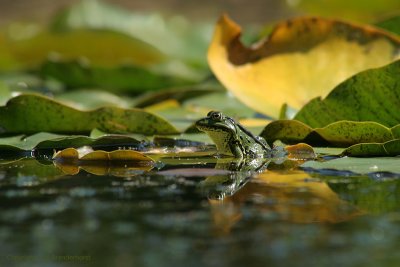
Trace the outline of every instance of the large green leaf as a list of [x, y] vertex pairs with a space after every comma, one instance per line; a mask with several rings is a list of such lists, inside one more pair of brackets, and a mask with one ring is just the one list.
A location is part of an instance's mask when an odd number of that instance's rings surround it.
[[323, 127], [331, 123], [342, 120], [359, 121], [373, 121], [381, 124], [390, 127], [400, 124], [400, 114], [399, 110], [400, 102], [400, 61], [395, 62], [380, 68], [372, 69], [359, 73], [340, 84], [324, 99], [316, 98], [312, 100], [298, 112], [294, 119], [301, 121], [312, 127]]
[[400, 155], [400, 139], [396, 139], [383, 143], [362, 143], [351, 146], [342, 152], [342, 155], [346, 155], [356, 157], [362, 157], [381, 156], [385, 157], [386, 156], [395, 156]]
[[272, 122], [266, 126], [260, 135], [265, 138], [267, 142], [271, 143], [278, 139], [286, 143], [291, 143], [306, 142], [314, 145], [324, 143], [341, 147], [348, 147], [348, 146], [360, 143], [367, 143], [386, 142], [400, 137], [400, 125], [390, 128], [384, 126], [378, 123], [372, 122], [338, 121], [321, 128], [314, 128], [314, 129], [303, 123], [295, 120], [278, 120]]
[[396, 34], [400, 35], [400, 15], [396, 15], [398, 16], [395, 16], [379, 22], [374, 25], [377, 26], [381, 28]]
[[123, 34], [109, 31], [82, 30], [84, 29], [55, 34], [43, 31], [24, 38], [15, 38], [14, 35], [6, 37], [5, 33], [0, 34], [0, 70], [11, 70], [31, 68], [37, 67], [49, 57], [60, 60], [84, 59], [89, 62], [95, 65], [108, 66], [114, 66], [123, 63], [128, 63], [142, 65], [146, 65], [160, 63], [165, 60], [165, 56], [155, 48], [145, 42]]
[[26, 94], [11, 99], [7, 102], [6, 106], [0, 107], [0, 126], [3, 133], [12, 134], [44, 132], [79, 134], [77, 133], [87, 133], [96, 128], [106, 132], [122, 133], [133, 132], [147, 135], [158, 134], [173, 134], [178, 132], [172, 125], [163, 119], [151, 113], [138, 109], [124, 109], [116, 107], [105, 107], [90, 111], [82, 111], [70, 107], [43, 96]]
[[56, 79], [69, 88], [74, 88], [91, 87], [100, 88], [115, 92], [140, 93], [151, 90], [155, 90], [173, 86], [178, 86], [192, 83], [191, 81], [173, 76], [155, 72], [143, 67], [130, 65], [115, 67], [104, 67], [88, 66], [77, 61], [69, 62], [60, 62], [48, 61], [41, 67], [41, 75], [47, 78]]

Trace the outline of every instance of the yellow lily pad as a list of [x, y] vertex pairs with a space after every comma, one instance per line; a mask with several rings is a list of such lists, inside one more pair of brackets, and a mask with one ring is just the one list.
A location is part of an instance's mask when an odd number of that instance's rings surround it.
[[93, 151], [89, 149], [82, 152], [82, 150], [78, 150], [74, 148], [68, 148], [58, 152], [53, 156], [53, 160], [57, 161], [80, 162], [102, 162], [106, 161], [113, 162], [125, 162], [129, 161], [138, 162], [152, 162], [153, 160], [149, 157], [139, 152], [131, 150], [117, 150], [109, 152], [104, 151], [100, 150]]
[[318, 96], [324, 97], [338, 84], [353, 75], [363, 70], [383, 66], [395, 60], [398, 56], [397, 52], [400, 47], [400, 38], [376, 28], [358, 25], [336, 20], [308, 17], [292, 19], [278, 24], [274, 29], [268, 39], [250, 48], [244, 46], [240, 40], [241, 28], [226, 16], [222, 16], [216, 26], [214, 36], [208, 51], [208, 59], [210, 67], [222, 84], [244, 103], [257, 111], [277, 118], [282, 105], [286, 103], [295, 109], [299, 109], [311, 99]]

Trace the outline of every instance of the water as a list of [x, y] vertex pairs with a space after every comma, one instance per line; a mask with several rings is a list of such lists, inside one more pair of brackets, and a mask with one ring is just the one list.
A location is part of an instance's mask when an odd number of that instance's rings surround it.
[[102, 169], [88, 167], [75, 170], [58, 168], [50, 161], [40, 162], [30, 159], [1, 163], [0, 168], [0, 266], [354, 266], [397, 266], [400, 261], [398, 250], [400, 243], [400, 183], [397, 176], [393, 174], [377, 179], [370, 176], [358, 176], [344, 172], [306, 172], [297, 168], [287, 169], [278, 164], [270, 163], [266, 169], [257, 173], [247, 166], [240, 166], [238, 172], [236, 163], [224, 162], [215, 167], [215, 159], [181, 159], [168, 160], [153, 167], [143, 166], [107, 166]]

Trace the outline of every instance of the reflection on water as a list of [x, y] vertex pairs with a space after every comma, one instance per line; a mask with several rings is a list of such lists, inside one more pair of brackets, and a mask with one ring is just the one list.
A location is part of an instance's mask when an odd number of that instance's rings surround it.
[[192, 158], [176, 160], [166, 160], [153, 166], [54, 166], [52, 162], [40, 162], [33, 160], [22, 160], [0, 164], [0, 245], [2, 249], [0, 256], [0, 266], [42, 266], [50, 261], [56, 266], [83, 264], [97, 266], [174, 266], [178, 265], [199, 266], [245, 265], [330, 266], [344, 265], [349, 266], [393, 266], [399, 259], [397, 251], [400, 239], [400, 182], [392, 173], [388, 179], [374, 179], [370, 177], [351, 176], [347, 173], [307, 173], [293, 166], [271, 162], [236, 162], [206, 158]]

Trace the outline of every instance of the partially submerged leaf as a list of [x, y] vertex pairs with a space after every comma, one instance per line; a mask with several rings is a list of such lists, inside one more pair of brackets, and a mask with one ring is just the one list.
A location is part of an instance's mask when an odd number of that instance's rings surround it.
[[342, 155], [345, 155], [355, 157], [367, 157], [382, 156], [380, 157], [396, 156], [400, 155], [400, 139], [397, 139], [382, 143], [364, 143], [356, 144], [347, 148], [347, 149], [342, 152]]
[[359, 121], [371, 121], [379, 123], [385, 126], [392, 127], [400, 124], [400, 114], [399, 110], [400, 102], [400, 60], [399, 60], [383, 67], [364, 71], [348, 79], [339, 85], [324, 99], [319, 98], [315, 98], [300, 110], [294, 118], [307, 124], [312, 127], [323, 127], [331, 123], [342, 120]]
[[117, 150], [109, 152], [98, 150], [94, 151], [90, 151], [84, 154], [80, 154], [78, 150], [74, 148], [68, 148], [58, 152], [53, 156], [53, 160], [60, 162], [101, 162], [107, 161], [119, 163], [132, 161], [133, 162], [152, 162], [153, 160], [149, 157], [139, 152], [131, 150]]
[[0, 152], [9, 151], [13, 151], [17, 152], [22, 151], [36, 151], [60, 149], [69, 148], [67, 147], [78, 148], [84, 146], [90, 146], [94, 148], [108, 149], [125, 148], [132, 148], [139, 149], [143, 142], [132, 137], [123, 135], [104, 135], [98, 138], [93, 138], [86, 136], [79, 136], [75, 135], [71, 136], [67, 136], [54, 134], [41, 132], [27, 137], [23, 135], [19, 135], [17, 136], [0, 138]]
[[372, 122], [364, 122], [342, 121], [337, 121], [339, 122], [332, 123], [323, 128], [316, 128], [314, 131], [327, 141], [336, 146], [340, 146], [345, 147], [353, 144], [369, 142], [382, 142], [394, 139], [390, 129], [378, 123]]
[[97, 175], [109, 175], [125, 177], [131, 177], [139, 171], [149, 171], [153, 166], [153, 160], [149, 157], [139, 152], [131, 150], [117, 150], [109, 152], [98, 150], [94, 151], [88, 150], [82, 155], [79, 150], [73, 148], [68, 148], [56, 153], [53, 157], [54, 164], [66, 174], [74, 175], [79, 173], [80, 169], [82, 169], [90, 173]]
[[173, 126], [163, 119], [155, 115], [139, 109], [124, 109], [116, 107], [105, 107], [90, 111], [81, 111], [67, 106], [43, 96], [26, 94], [18, 96], [9, 100], [6, 105], [0, 108], [0, 125], [2, 133], [12, 134], [44, 132], [63, 133], [72, 133], [76, 134], [83, 133], [87, 133], [96, 128], [106, 132], [123, 133], [131, 132], [140, 133], [147, 135], [158, 134], [174, 134], [178, 132]]
[[315, 159], [316, 158], [316, 154], [314, 150], [310, 145], [304, 143], [300, 143], [295, 145], [286, 146], [285, 149], [288, 153], [287, 158], [293, 160], [299, 160], [299, 161]]
[[298, 110], [311, 99], [317, 96], [325, 96], [335, 86], [347, 78], [365, 69], [382, 66], [389, 63], [398, 58], [398, 51], [400, 47], [400, 39], [376, 28], [356, 25], [340, 21], [318, 18], [299, 18], [286, 21], [277, 25], [267, 40], [251, 48], [244, 47], [240, 40], [241, 31], [240, 27], [224, 15], [218, 22], [208, 53], [208, 61], [213, 71], [220, 81], [243, 102], [254, 109], [264, 114], [278, 117], [281, 106], [285, 103]]
[[281, 140], [282, 142], [291, 144], [300, 142], [305, 140], [308, 135], [312, 132], [312, 128], [301, 122], [294, 120], [278, 120], [270, 123], [264, 128], [260, 135], [269, 143], [272, 144], [276, 140]]
[[378, 123], [372, 122], [337, 121], [321, 128], [314, 128], [314, 129], [303, 123], [295, 120], [278, 120], [272, 122], [266, 126], [260, 135], [265, 138], [267, 142], [271, 143], [277, 140], [292, 144], [300, 142], [306, 142], [314, 145], [324, 143], [341, 147], [347, 147], [355, 144], [362, 143], [385, 142], [393, 139], [400, 138], [400, 124], [392, 128], [389, 128]]

